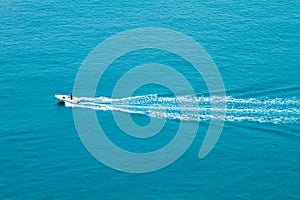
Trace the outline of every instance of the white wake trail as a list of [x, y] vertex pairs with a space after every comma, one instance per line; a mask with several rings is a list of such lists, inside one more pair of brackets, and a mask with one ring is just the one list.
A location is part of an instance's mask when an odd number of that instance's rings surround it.
[[[244, 99], [234, 98], [229, 96], [225, 97], [192, 97], [188, 96], [166, 97], [161, 97], [155, 94], [152, 95], [139, 96], [115, 99], [104, 97], [93, 98], [89, 97], [78, 97], [81, 103], [77, 104], [69, 104], [65, 106], [106, 111], [117, 111], [135, 114], [142, 114], [152, 117], [165, 118], [174, 120], [197, 121], [204, 121], [220, 117], [214, 113], [218, 113], [218, 105], [226, 104], [226, 112], [225, 121], [249, 121], [265, 123], [265, 122], [274, 123], [300, 123], [300, 100], [293, 98], [289, 99], [275, 98], [274, 99], [264, 98], [259, 99], [255, 98]], [[214, 109], [212, 106], [213, 103]]]

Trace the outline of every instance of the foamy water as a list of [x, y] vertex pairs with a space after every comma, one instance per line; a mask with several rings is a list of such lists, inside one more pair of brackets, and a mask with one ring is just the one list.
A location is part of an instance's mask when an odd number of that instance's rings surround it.
[[[195, 121], [204, 121], [209, 120], [212, 118], [224, 118], [222, 114], [225, 109], [225, 121], [249, 121], [265, 123], [300, 123], [300, 100], [295, 98], [291, 99], [273, 98], [275, 99], [263, 98], [253, 98], [245, 99], [229, 97], [194, 97], [188, 96], [162, 97], [155, 94], [151, 95], [139, 96], [115, 99], [104, 97], [93, 98], [89, 97], [79, 97], [81, 103], [77, 104], [68, 104], [65, 106], [107, 111], [118, 111], [136, 114], [143, 114], [152, 117], [165, 118], [174, 120]], [[220, 107], [225, 104], [226, 108]]]

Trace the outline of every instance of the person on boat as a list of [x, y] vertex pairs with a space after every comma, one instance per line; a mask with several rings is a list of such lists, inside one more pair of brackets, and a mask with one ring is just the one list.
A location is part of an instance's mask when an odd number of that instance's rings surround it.
[[72, 92], [70, 92], [70, 99], [72, 100], [73, 99]]

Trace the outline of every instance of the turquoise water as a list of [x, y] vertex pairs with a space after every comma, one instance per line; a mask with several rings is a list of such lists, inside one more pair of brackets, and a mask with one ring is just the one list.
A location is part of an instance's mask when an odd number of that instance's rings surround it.
[[[0, 146], [0, 199], [7, 199], [202, 199], [300, 199], [300, 136], [299, 132], [300, 64], [299, 54], [300, 50], [300, 20], [299, 1], [265, 1], [240, 2], [222, 1], [124, 1], [120, 2], [102, 1], [6, 1], [0, 2], [0, 89], [1, 93], [0, 104]], [[84, 59], [98, 44], [107, 38], [122, 31], [142, 27], [160, 27], [172, 29], [191, 37], [205, 48], [216, 64], [222, 76], [228, 97], [228, 114], [220, 139], [209, 155], [203, 159], [198, 159], [198, 153], [209, 124], [210, 113], [201, 113], [187, 123], [200, 123], [195, 140], [182, 157], [167, 167], [157, 171], [143, 174], [131, 174], [114, 170], [97, 161], [84, 147], [76, 131], [71, 108], [58, 106], [53, 96], [57, 93], [69, 93], [72, 89], [76, 75]], [[191, 68], [190, 64], [178, 56], [157, 50], [147, 49], [127, 54], [115, 61], [104, 74], [96, 94], [100, 96], [111, 97], [114, 86], [123, 73], [137, 65], [154, 62], [166, 64], [181, 72], [190, 82], [197, 94], [200, 102], [209, 96], [204, 82]], [[152, 151], [165, 145], [173, 138], [181, 120], [180, 116], [176, 118], [176, 103], [166, 105], [172, 108], [163, 132], [148, 140], [136, 139], [122, 133], [113, 120], [110, 108], [96, 110], [99, 119], [106, 119], [101, 125], [111, 140], [120, 147], [135, 152], [143, 152]], [[142, 126], [149, 124], [149, 113], [145, 106], [150, 106], [151, 102], [134, 101], [131, 108], [133, 121]], [[160, 98], [173, 98], [171, 90], [155, 85], [148, 85], [137, 90], [135, 94], [144, 98], [149, 94], [156, 95]]]

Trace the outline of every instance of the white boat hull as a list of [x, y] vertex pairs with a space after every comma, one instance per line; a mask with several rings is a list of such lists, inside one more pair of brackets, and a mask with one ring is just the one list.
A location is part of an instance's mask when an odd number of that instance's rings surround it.
[[60, 95], [56, 94], [55, 97], [57, 99], [61, 102], [65, 102], [63, 103], [67, 102], [69, 103], [78, 104], [80, 102], [78, 98], [74, 97], [71, 99], [72, 98], [68, 95]]

